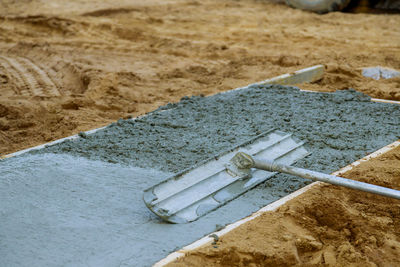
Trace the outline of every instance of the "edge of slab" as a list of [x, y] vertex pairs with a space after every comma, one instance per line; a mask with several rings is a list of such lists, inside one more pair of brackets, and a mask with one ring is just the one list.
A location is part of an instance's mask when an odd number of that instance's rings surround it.
[[[301, 195], [317, 185], [324, 184], [321, 182], [314, 182], [280, 199], [265, 206], [251, 215], [245, 218], [226, 226], [224, 229], [211, 233], [207, 236], [206, 236], [183, 248], [170, 254], [165, 258], [159, 261], [152, 266], [156, 267], [160, 267], [170, 263], [180, 258], [185, 256], [186, 253], [193, 250], [205, 245], [210, 244], [214, 241], [214, 237], [209, 237], [212, 235], [222, 236], [243, 224], [254, 219], [267, 212], [272, 212], [289, 201]], [[377, 157], [399, 146], [400, 146], [400, 139], [356, 161], [344, 167], [337, 171], [332, 173], [332, 175], [341, 175], [346, 172], [350, 170], [354, 167], [364, 162]]]
[[[310, 67], [299, 70], [292, 73], [289, 73], [278, 76], [259, 82], [247, 85], [247, 86], [226, 91], [221, 93], [228, 93], [233, 91], [240, 90], [247, 88], [253, 85], [277, 84], [286, 85], [293, 85], [299, 83], [313, 82], [323, 78], [325, 66], [323, 65], [316, 65]], [[63, 142], [64, 141], [79, 138], [79, 133], [74, 135], [70, 136], [36, 146], [32, 147], [2, 156], [0, 156], [0, 159], [4, 159], [20, 155], [27, 152], [44, 148], [48, 146]], [[400, 101], [372, 98], [370, 101], [396, 104], [400, 104]], [[83, 132], [86, 134], [91, 134], [96, 132], [107, 127], [107, 126], [98, 128]], [[147, 115], [143, 115], [131, 119], [133, 120]], [[307, 92], [316, 92], [318, 91], [300, 90]]]
[[[312, 82], [322, 78], [324, 73], [324, 65], [317, 65], [303, 69], [302, 69], [290, 74], [284, 74], [261, 82], [248, 85], [247, 86], [231, 90], [225, 92], [223, 93], [227, 93], [232, 91], [244, 89], [249, 87], [252, 85], [261, 85], [270, 83], [271, 84], [284, 84], [282, 85], [294, 84], [293, 82], [297, 81], [296, 83]], [[10, 158], [11, 157], [20, 155], [29, 151], [34, 150], [41, 149], [47, 146], [56, 144], [66, 140], [74, 139], [80, 136], [77, 134], [63, 138], [47, 143], [29, 148], [22, 150], [9, 154], [0, 157], [0, 159]], [[90, 135], [91, 134], [99, 130], [106, 128], [107, 126], [102, 127], [91, 130], [83, 132]], [[147, 116], [145, 115], [139, 116], [140, 117]], [[283, 81], [285, 83], [279, 83]], [[134, 121], [137, 118], [133, 118]], [[292, 83], [288, 82], [293, 81]]]
[[296, 71], [292, 73], [289, 73], [285, 74], [269, 79], [256, 83], [254, 84], [258, 85], [271, 84], [290, 85], [309, 82], [314, 82], [319, 80], [323, 78], [325, 67], [324, 65], [317, 65], [310, 67]]
[[[59, 139], [46, 143], [36, 146], [32, 147], [22, 150], [9, 154], [3, 155], [5, 156], [0, 156], [0, 159], [4, 159], [16, 156], [23, 154], [32, 150], [36, 150], [44, 148], [47, 146], [53, 145], [59, 143], [60, 143], [66, 140], [70, 140], [75, 139], [79, 137], [79, 134], [75, 134], [75, 135], [70, 136]], [[87, 131], [83, 132], [86, 134], [91, 134], [96, 132], [107, 127], [108, 126], [103, 126], [105, 127], [102, 127], [94, 129]]]

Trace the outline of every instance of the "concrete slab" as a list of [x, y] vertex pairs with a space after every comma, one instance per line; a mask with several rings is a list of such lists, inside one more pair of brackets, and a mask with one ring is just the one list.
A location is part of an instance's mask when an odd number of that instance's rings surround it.
[[335, 93], [309, 93], [288, 87], [264, 85], [207, 97], [184, 98], [181, 102], [168, 105], [137, 120], [122, 120], [92, 134], [0, 161], [1, 224], [0, 235], [1, 244], [0, 255], [6, 266], [80, 266], [149, 266], [176, 250], [227, 224], [231, 223], [249, 215], [260, 208], [308, 184], [304, 179], [285, 175], [278, 175], [223, 207], [190, 224], [174, 225], [164, 223], [148, 211], [141, 199], [143, 189], [166, 178], [167, 173], [174, 173], [212, 156], [268, 129], [274, 128], [294, 133], [295, 137], [308, 142], [308, 148], [313, 154], [295, 165], [329, 173], [342, 167], [400, 138], [400, 106], [391, 104], [370, 102], [370, 98], [355, 91], [343, 91]]

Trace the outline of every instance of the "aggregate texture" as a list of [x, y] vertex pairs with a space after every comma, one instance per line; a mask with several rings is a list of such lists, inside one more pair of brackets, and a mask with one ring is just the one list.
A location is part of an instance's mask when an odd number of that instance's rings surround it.
[[2, 177], [0, 183], [1, 243], [0, 255], [6, 266], [150, 266], [171, 252], [251, 213], [308, 183], [304, 179], [280, 174], [215, 211], [192, 223], [175, 225], [163, 222], [146, 208], [141, 198], [143, 190], [177, 172], [272, 128], [294, 133], [294, 136], [306, 141], [311, 155], [300, 161], [295, 165], [329, 173], [399, 138], [400, 128], [400, 109], [398, 105], [370, 102], [368, 96], [352, 90], [340, 91], [333, 93], [308, 93], [292, 87], [276, 86], [254, 86], [208, 97], [183, 98], [179, 103], [169, 104], [137, 120], [121, 120], [98, 132], [88, 135], [81, 133], [80, 138], [0, 161], [0, 170]]
[[178, 103], [165, 105], [144, 117], [133, 120], [121, 120], [94, 134], [75, 140], [71, 140], [33, 153], [64, 153], [112, 162], [124, 163], [144, 168], [153, 168], [164, 171], [177, 172], [216, 155], [273, 128], [290, 133], [306, 142], [313, 155], [301, 166], [306, 167], [316, 167], [325, 172], [331, 172], [364, 156], [400, 138], [400, 105], [395, 105], [370, 102], [370, 97], [353, 90], [345, 90], [332, 93], [316, 93], [302, 92], [298, 88], [275, 85], [254, 86], [209, 97], [185, 97]]

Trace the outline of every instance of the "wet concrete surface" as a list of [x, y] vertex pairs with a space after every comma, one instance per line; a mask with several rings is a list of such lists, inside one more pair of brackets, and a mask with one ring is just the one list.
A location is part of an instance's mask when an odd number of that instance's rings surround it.
[[153, 168], [164, 171], [177, 172], [202, 161], [273, 128], [290, 133], [308, 143], [308, 147], [317, 161], [309, 160], [310, 167], [314, 167], [313, 163], [318, 163], [321, 171], [333, 171], [375, 150], [400, 137], [400, 105], [370, 102], [370, 98], [356, 91], [339, 91], [335, 93], [318, 93], [302, 92], [295, 88], [266, 85], [220, 94], [210, 97], [200, 97], [184, 98], [178, 103], [165, 106], [145, 117], [135, 120], [121, 120], [112, 124], [107, 128], [87, 137], [69, 141], [41, 150], [40, 153], [64, 153], [116, 163], [116, 162], [146, 168]]
[[142, 200], [142, 191], [168, 177], [170, 173], [178, 172], [272, 128], [292, 133], [296, 137], [308, 142], [307, 147], [312, 154], [295, 165], [329, 173], [342, 167], [400, 138], [400, 105], [370, 102], [368, 97], [354, 91], [342, 91], [334, 93], [306, 93], [294, 88], [277, 86], [256, 86], [209, 97], [184, 98], [177, 104], [170, 104], [136, 120], [121, 120], [98, 132], [17, 157], [0, 161], [1, 226], [0, 233], [1, 247], [0, 256], [7, 266], [81, 266], [149, 266], [174, 250], [192, 242], [221, 226], [245, 217], [265, 205], [307, 184], [303, 179], [280, 174], [228, 204], [190, 224], [178, 225], [164, 223], [148, 211]]

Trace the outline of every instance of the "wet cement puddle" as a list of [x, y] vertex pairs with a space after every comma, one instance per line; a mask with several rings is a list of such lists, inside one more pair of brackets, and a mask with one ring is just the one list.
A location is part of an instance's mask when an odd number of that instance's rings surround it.
[[1, 161], [0, 200], [1, 222], [0, 235], [3, 245], [1, 249], [2, 260], [7, 266], [16, 265], [24, 266], [67, 265], [148, 266], [163, 258], [173, 251], [198, 239], [222, 226], [238, 220], [309, 183], [303, 179], [280, 174], [228, 204], [190, 224], [178, 225], [164, 223], [147, 209], [141, 199], [143, 190], [175, 173], [273, 128], [293, 133], [295, 137], [307, 142], [307, 149], [313, 153], [295, 165], [330, 173], [400, 138], [400, 105], [370, 102], [369, 97], [354, 91], [341, 91], [334, 93], [314, 93], [302, 92], [295, 88], [266, 85], [247, 88], [213, 96], [184, 98], [178, 103], [164, 106], [144, 117], [134, 120], [121, 120], [95, 133]]

